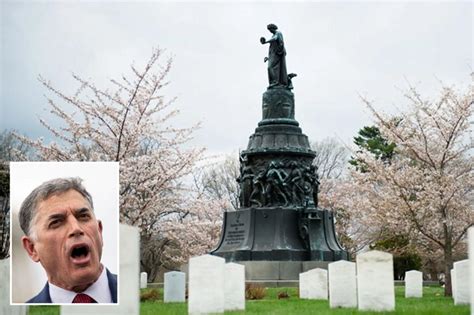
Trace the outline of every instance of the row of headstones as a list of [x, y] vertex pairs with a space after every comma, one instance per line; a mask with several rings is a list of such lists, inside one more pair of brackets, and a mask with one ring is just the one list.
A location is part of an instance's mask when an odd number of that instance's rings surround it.
[[[340, 261], [329, 264], [329, 287], [330, 305], [332, 308], [339, 307], [357, 307], [356, 278], [356, 264], [348, 261]], [[300, 297], [310, 299], [328, 299], [328, 272], [323, 269], [314, 269], [307, 272], [300, 274]], [[185, 273], [173, 271], [164, 274], [164, 302], [185, 302]], [[224, 309], [245, 309], [244, 295], [240, 294], [243, 289], [241, 284], [239, 288], [234, 284], [233, 287], [229, 286], [227, 291], [224, 292]], [[410, 271], [406, 273], [406, 297], [422, 297], [422, 273], [418, 271]], [[242, 275], [244, 272], [244, 266], [231, 263], [225, 265], [225, 274], [230, 277], [228, 284], [237, 283], [241, 283], [245, 280]], [[140, 278], [140, 288], [147, 288], [147, 274], [143, 271]], [[218, 259], [216, 263], [222, 263]], [[196, 268], [195, 264], [192, 265]]]
[[[337, 261], [328, 265], [328, 270], [317, 268], [300, 274], [299, 279], [300, 298], [307, 299], [322, 299], [327, 300], [329, 294], [329, 303], [331, 308], [342, 307], [357, 307], [361, 310], [386, 311], [390, 311], [395, 309], [395, 297], [393, 271], [393, 260], [391, 254], [378, 251], [370, 251], [357, 256], [356, 263], [345, 261]], [[420, 281], [416, 289], [412, 290], [412, 282], [408, 282], [410, 289], [409, 295], [413, 293], [416, 296], [421, 296], [420, 290], [422, 285], [422, 279], [416, 273], [416, 279]], [[410, 278], [415, 273], [410, 273]]]
[[[319, 268], [300, 274], [300, 297], [308, 299], [327, 299], [329, 294], [330, 308], [343, 307], [357, 307], [356, 264], [348, 261], [339, 261], [328, 264], [328, 271]], [[465, 281], [469, 272], [469, 260], [464, 260], [454, 263], [454, 267], [451, 271], [452, 281], [453, 297], [455, 305], [464, 304], [469, 304], [470, 292], [469, 281]], [[185, 292], [186, 281], [184, 272], [173, 271], [164, 274], [164, 294], [163, 298], [165, 303], [174, 302], [186, 302]], [[423, 281], [422, 272], [414, 270], [405, 273], [405, 298], [421, 298], [423, 295]], [[236, 309], [242, 309], [245, 307], [241, 297], [232, 299], [233, 291], [227, 294], [227, 299], [240, 301], [235, 304]], [[147, 272], [142, 272], [140, 276], [140, 288], [147, 288]], [[232, 267], [242, 273], [241, 267], [235, 268], [234, 264], [227, 264], [226, 268], [233, 272]], [[227, 303], [228, 307], [231, 308], [233, 303]], [[372, 255], [372, 259], [377, 256]]]
[[[220, 257], [208, 255], [204, 255], [191, 258], [189, 264], [189, 291], [188, 310], [189, 314], [221, 313], [225, 311], [238, 310], [245, 310], [245, 266], [234, 263], [225, 263], [224, 259]], [[163, 299], [165, 303], [186, 301], [185, 293], [186, 281], [185, 273], [181, 272], [173, 271], [164, 274], [164, 292]], [[140, 288], [147, 288], [147, 274], [143, 272], [140, 276]]]
[[[371, 251], [357, 256], [356, 263], [345, 261], [330, 263], [327, 270], [317, 268], [300, 274], [299, 284], [300, 288], [300, 298], [311, 299], [329, 299], [330, 308], [343, 307], [357, 307], [361, 310], [389, 311], [395, 309], [395, 302], [392, 254], [376, 251]], [[473, 285], [470, 274], [474, 274], [469, 269], [469, 259], [453, 263], [455, 267], [451, 271], [454, 305], [469, 304], [472, 295], [470, 285]], [[423, 280], [421, 271], [412, 270], [405, 273], [405, 298], [421, 298], [423, 294]], [[474, 304], [472, 308], [474, 313]]]
[[[340, 261], [329, 264], [327, 270], [317, 268], [300, 274], [299, 285], [301, 299], [328, 299], [329, 294], [330, 308], [343, 307], [357, 307], [361, 310], [390, 311], [395, 309], [395, 296], [393, 272], [393, 259], [391, 254], [378, 251], [370, 251], [357, 256], [356, 263], [345, 261]], [[188, 310], [190, 314], [213, 313], [220, 313], [226, 310], [245, 310], [244, 282], [245, 284], [244, 266], [232, 263], [225, 264], [225, 260], [219, 257], [205, 255], [191, 258], [189, 266], [189, 297]], [[176, 296], [168, 292], [174, 292], [177, 286], [181, 289], [181, 297], [179, 301], [184, 302], [185, 274], [174, 272], [165, 274], [164, 295], [165, 302], [172, 301], [167, 296]], [[405, 297], [422, 297], [423, 280], [421, 272], [413, 270], [406, 273], [405, 282], [406, 286]], [[171, 281], [170, 277], [177, 277], [181, 279]]]

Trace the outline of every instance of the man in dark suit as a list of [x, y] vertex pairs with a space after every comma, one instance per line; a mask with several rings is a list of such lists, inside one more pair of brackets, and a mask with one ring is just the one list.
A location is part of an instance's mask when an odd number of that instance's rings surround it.
[[48, 281], [41, 292], [25, 303], [117, 303], [117, 276], [111, 273], [100, 262], [102, 254], [103, 241], [102, 234], [102, 222], [96, 219], [93, 209], [92, 197], [83, 186], [79, 178], [59, 178], [45, 182], [31, 192], [23, 202], [20, 209], [20, 225], [25, 234], [22, 238], [23, 246], [32, 260], [41, 263], [47, 274]]

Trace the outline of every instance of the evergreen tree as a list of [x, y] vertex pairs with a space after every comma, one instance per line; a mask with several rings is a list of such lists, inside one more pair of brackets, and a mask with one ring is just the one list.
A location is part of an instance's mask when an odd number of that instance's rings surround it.
[[[358, 136], [354, 137], [354, 142], [360, 149], [358, 152], [365, 150], [370, 152], [374, 155], [376, 159], [380, 159], [385, 162], [389, 163], [395, 153], [396, 144], [392, 142], [387, 141], [381, 134], [379, 128], [375, 126], [366, 126], [358, 131]], [[361, 160], [356, 158], [352, 157], [349, 163], [357, 168], [360, 172], [367, 172], [367, 168]]]

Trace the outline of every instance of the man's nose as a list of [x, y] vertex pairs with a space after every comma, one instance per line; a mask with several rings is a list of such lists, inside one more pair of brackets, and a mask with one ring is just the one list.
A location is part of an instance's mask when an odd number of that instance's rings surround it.
[[68, 220], [69, 228], [69, 237], [74, 237], [79, 236], [84, 234], [83, 230], [78, 220], [73, 216], [69, 216]]

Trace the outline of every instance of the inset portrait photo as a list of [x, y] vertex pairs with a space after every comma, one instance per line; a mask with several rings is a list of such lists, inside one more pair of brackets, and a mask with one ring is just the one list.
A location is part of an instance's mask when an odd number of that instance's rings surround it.
[[10, 166], [11, 278], [11, 304], [55, 304], [59, 305], [81, 303], [118, 304], [119, 238], [119, 164], [115, 162], [12, 162]]

